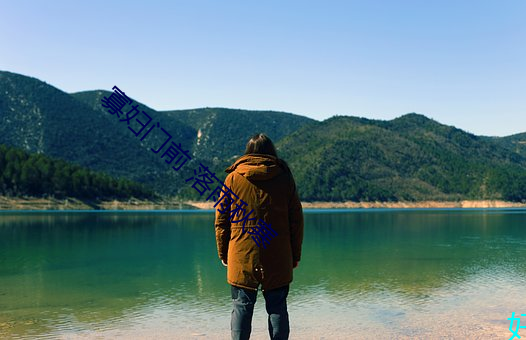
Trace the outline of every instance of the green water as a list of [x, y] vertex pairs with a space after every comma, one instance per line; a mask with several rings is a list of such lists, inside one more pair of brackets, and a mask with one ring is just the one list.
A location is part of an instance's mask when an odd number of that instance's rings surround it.
[[[292, 328], [291, 339], [467, 338], [509, 338], [511, 334], [508, 330], [511, 313], [526, 314], [526, 210], [334, 210], [306, 212], [303, 257], [291, 288], [289, 307]], [[0, 338], [75, 338], [226, 339], [229, 335], [230, 299], [225, 270], [217, 258], [213, 226], [213, 213], [149, 212], [4, 213], [0, 214]], [[267, 339], [264, 301], [260, 293], [253, 321], [253, 339]]]

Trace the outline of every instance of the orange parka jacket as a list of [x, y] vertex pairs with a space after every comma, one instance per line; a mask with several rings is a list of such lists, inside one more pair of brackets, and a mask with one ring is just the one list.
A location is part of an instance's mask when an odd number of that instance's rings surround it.
[[[257, 290], [260, 283], [264, 291], [288, 285], [292, 280], [293, 261], [300, 261], [303, 236], [303, 215], [293, 176], [285, 162], [273, 156], [258, 154], [249, 154], [241, 157], [232, 165], [225, 170], [228, 174], [224, 183], [233, 193], [231, 202], [225, 199], [217, 206], [215, 221], [216, 242], [220, 259], [227, 263], [227, 280], [230, 285]], [[265, 229], [265, 225], [272, 229], [266, 239], [257, 233]], [[243, 207], [245, 211], [241, 211], [238, 207]]]

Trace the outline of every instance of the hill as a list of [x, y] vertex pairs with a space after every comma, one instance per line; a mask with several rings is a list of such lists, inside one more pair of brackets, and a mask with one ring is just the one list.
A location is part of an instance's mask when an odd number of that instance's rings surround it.
[[[158, 112], [139, 102], [133, 101], [172, 136], [172, 140], [179, 144], [192, 155], [193, 159], [179, 173], [173, 170], [157, 155], [149, 150], [163, 144], [164, 135], [153, 133], [143, 141], [133, 135], [117, 117], [109, 114], [102, 106], [100, 100], [112, 92], [98, 90], [68, 94], [37, 79], [9, 72], [0, 71], [0, 143], [61, 159], [98, 171], [102, 171], [114, 177], [124, 177], [144, 184], [162, 194], [196, 198], [194, 191], [184, 184], [201, 162], [219, 172], [218, 177], [224, 178], [223, 169], [234, 155], [242, 153], [248, 135], [258, 132], [265, 126], [269, 134], [276, 140], [311, 121], [307, 118], [285, 113], [219, 109], [203, 109], [180, 111]], [[230, 133], [220, 138], [221, 131]], [[245, 126], [242, 122], [248, 122], [253, 127]]]
[[378, 121], [344, 116], [334, 117], [310, 127], [301, 129], [287, 137], [278, 144], [278, 151], [289, 163], [295, 174], [303, 199], [335, 201], [349, 200], [366, 201], [492, 199], [526, 200], [526, 158], [494, 142], [439, 123], [421, 115], [409, 114], [391, 121]]
[[524, 144], [526, 133], [502, 138], [477, 136], [451, 126], [443, 125], [420, 114], [408, 114], [390, 121], [371, 120], [357, 117], [337, 116], [321, 122], [289, 113], [269, 111], [254, 111], [217, 108], [207, 108], [187, 110], [156, 111], [138, 101], [134, 102], [172, 135], [174, 141], [190, 152], [192, 159], [180, 172], [172, 171], [161, 158], [149, 150], [163, 143], [163, 134], [155, 134], [143, 141], [133, 135], [117, 117], [110, 114], [101, 106], [100, 100], [112, 92], [98, 90], [68, 94], [37, 79], [8, 72], [0, 72], [0, 143], [57, 158], [117, 177], [124, 177], [141, 183], [161, 194], [193, 199], [200, 197], [185, 181], [202, 162], [221, 178], [225, 176], [223, 169], [242, 153], [247, 140], [253, 133], [266, 132], [276, 143], [280, 156], [288, 161], [296, 177], [301, 198], [305, 200], [348, 201], [419, 201], [423, 200], [502, 199], [518, 201], [526, 199], [526, 159]]
[[278, 141], [300, 128], [316, 121], [309, 118], [288, 113], [271, 111], [254, 111], [218, 108], [206, 108], [202, 109], [169, 111], [164, 112], [168, 117], [172, 117], [194, 127], [198, 132], [198, 137], [192, 146], [195, 153], [204, 157], [206, 155], [219, 160], [232, 159], [242, 155], [247, 141], [251, 135], [262, 132], [270, 136], [273, 140]]
[[[179, 181], [179, 175], [167, 167], [148, 150], [151, 146], [159, 143], [160, 136], [153, 136], [149, 143], [141, 142], [113, 116], [105, 112], [94, 109], [64, 92], [36, 79], [8, 72], [0, 72], [0, 143], [19, 148], [29, 152], [38, 153], [57, 158], [95, 170], [104, 172], [114, 177], [123, 177], [146, 184], [156, 190], [176, 191], [176, 185], [168, 185]], [[175, 124], [169, 130], [175, 138], [187, 138], [192, 132], [191, 128]]]
[[[261, 132], [266, 133], [277, 141], [298, 129], [315, 121], [309, 118], [284, 112], [266, 111], [256, 111], [221, 108], [206, 108], [187, 110], [156, 111], [135, 100], [148, 114], [159, 118], [164, 122], [171, 123], [170, 130], [175, 125], [187, 127], [188, 133], [182, 140], [184, 145], [190, 149], [193, 156], [205, 160], [219, 162], [239, 156], [244, 150], [249, 135]], [[100, 106], [100, 101], [103, 96], [108, 96], [111, 92], [103, 91], [84, 91], [86, 92], [73, 93], [72, 96], [93, 108], [107, 115], [106, 111]]]

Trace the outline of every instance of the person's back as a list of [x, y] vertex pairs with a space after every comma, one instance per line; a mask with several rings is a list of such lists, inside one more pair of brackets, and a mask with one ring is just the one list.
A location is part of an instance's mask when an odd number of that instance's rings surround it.
[[286, 299], [292, 276], [292, 269], [300, 262], [303, 233], [303, 214], [293, 177], [286, 163], [277, 158], [274, 147], [269, 138], [262, 134], [257, 134], [248, 142], [245, 154], [226, 170], [229, 174], [224, 183], [232, 192], [232, 200], [224, 199], [216, 213], [215, 229], [219, 257], [227, 267], [227, 282], [232, 285], [233, 308], [231, 325], [232, 339], [248, 339], [250, 335], [252, 314], [258, 288], [261, 283], [269, 318], [269, 332], [272, 339], [287, 339], [289, 332], [289, 326]]

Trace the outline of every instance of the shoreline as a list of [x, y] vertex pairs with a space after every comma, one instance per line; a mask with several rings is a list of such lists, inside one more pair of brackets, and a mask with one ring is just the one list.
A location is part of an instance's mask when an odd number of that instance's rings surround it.
[[[97, 201], [93, 200], [82, 200], [75, 198], [68, 198], [60, 199], [54, 198], [10, 197], [0, 196], [0, 211], [5, 210], [55, 210], [59, 211], [82, 210], [181, 210], [201, 210], [206, 209], [213, 210], [213, 202], [191, 201], [183, 201], [175, 199], [141, 200], [133, 198], [128, 200]], [[381, 208], [403, 209], [448, 208], [526, 208], [526, 203], [512, 202], [497, 200], [463, 200], [461, 201], [430, 201], [408, 202], [401, 201], [397, 202], [354, 202], [350, 201], [342, 202], [326, 202], [322, 201], [314, 202], [302, 202], [303, 209], [358, 209]]]

